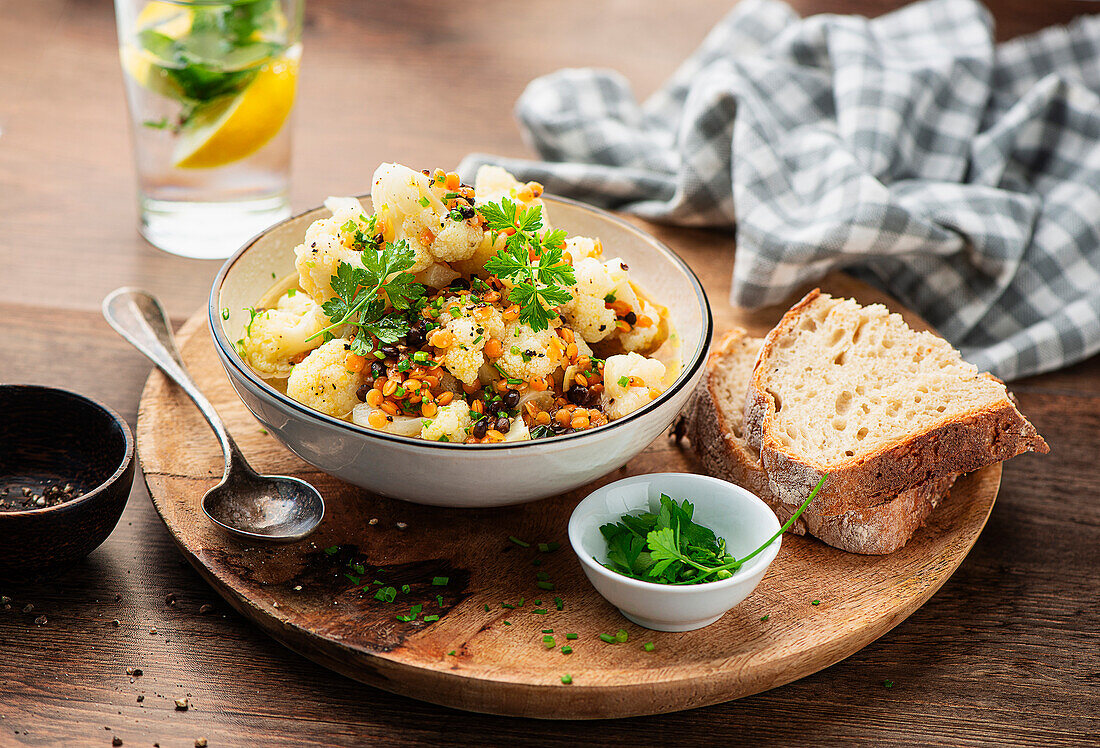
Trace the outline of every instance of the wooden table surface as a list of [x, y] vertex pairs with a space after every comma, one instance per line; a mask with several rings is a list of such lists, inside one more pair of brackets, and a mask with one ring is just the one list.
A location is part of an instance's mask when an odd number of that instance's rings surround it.
[[[202, 735], [214, 746], [448, 742], [567, 744], [705, 743], [892, 745], [1095, 745], [1100, 735], [1100, 470], [1096, 467], [1100, 421], [1100, 357], [1066, 370], [1013, 383], [1023, 409], [1051, 444], [1051, 455], [1018, 457], [1005, 466], [1001, 494], [985, 532], [958, 572], [928, 604], [876, 643], [836, 666], [787, 686], [733, 703], [671, 715], [600, 723], [546, 723], [461, 713], [387, 694], [342, 678], [280, 647], [228, 609], [181, 559], [139, 481], [114, 535], [83, 562], [50, 579], [0, 578], [0, 647], [0, 745], [109, 745], [116, 735], [129, 745], [191, 746]], [[111, 3], [106, 0], [0, 0], [0, 381], [62, 385], [101, 399], [132, 420], [149, 364], [111, 332], [97, 311], [102, 295], [121, 284], [139, 285], [159, 294], [177, 323], [202, 304], [218, 264], [170, 257], [146, 245], [136, 233], [135, 187]], [[609, 66], [623, 71], [643, 97], [655, 88], [727, 10], [727, 2], [588, 2], [573, 0], [538, 3], [308, 2], [294, 152], [294, 208], [312, 207], [329, 194], [366, 193], [374, 166], [384, 160], [450, 168], [469, 150], [527, 155], [509, 112], [528, 79], [564, 66]], [[704, 278], [720, 325], [732, 314], [725, 304], [732, 251], [730, 234], [655, 227], [656, 233], [690, 260]], [[1003, 38], [1066, 20], [1095, 6], [1065, 0], [991, 2]], [[813, 1], [795, 2], [799, 10], [878, 13], [901, 3], [889, 0]], [[192, 709], [176, 712], [173, 699], [190, 696]], [[131, 681], [126, 668], [145, 671]]]

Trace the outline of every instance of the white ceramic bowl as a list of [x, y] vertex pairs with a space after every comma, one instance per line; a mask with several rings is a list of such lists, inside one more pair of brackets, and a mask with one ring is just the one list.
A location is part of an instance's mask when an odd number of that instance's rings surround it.
[[[575, 234], [601, 238], [608, 258], [619, 256], [629, 265], [632, 278], [669, 309], [671, 321], [682, 342], [683, 369], [678, 379], [658, 398], [632, 414], [598, 429], [527, 442], [475, 445], [440, 443], [383, 433], [322, 414], [296, 402], [261, 380], [239, 357], [232, 342], [240, 338], [250, 315], [244, 309], [255, 305], [275, 280], [294, 272], [294, 247], [300, 243], [309, 224], [329, 213], [321, 207], [279, 223], [249, 242], [225, 263], [214, 282], [209, 302], [209, 321], [218, 354], [234, 389], [260, 422], [290, 450], [319, 469], [378, 494], [424, 504], [457, 507], [483, 507], [516, 504], [570, 491], [622, 466], [664, 432], [689, 399], [701, 377], [712, 334], [712, 320], [708, 302], [698, 279], [683, 261], [655, 238], [606, 212], [561, 198], [546, 198], [554, 225]], [[230, 311], [228, 319], [222, 320], [222, 309]], [[360, 199], [369, 208], [369, 197]]]
[[568, 527], [569, 540], [588, 578], [598, 592], [631, 621], [649, 629], [677, 632], [699, 629], [714, 622], [753, 592], [781, 547], [781, 536], [727, 579], [695, 585], [671, 586], [637, 580], [612, 571], [601, 565], [607, 561], [606, 542], [599, 529], [601, 525], [617, 522], [623, 514], [658, 510], [662, 492], [677, 501], [688, 499], [695, 507], [693, 520], [726, 539], [728, 552], [737, 559], [746, 556], [780, 530], [780, 523], [771, 509], [760, 499], [742, 487], [711, 477], [685, 473], [659, 473], [628, 478], [614, 482], [595, 491], [578, 504], [571, 516]]

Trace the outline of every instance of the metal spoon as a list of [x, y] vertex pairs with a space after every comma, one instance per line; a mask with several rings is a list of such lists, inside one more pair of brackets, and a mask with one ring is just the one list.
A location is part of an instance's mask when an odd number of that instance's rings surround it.
[[150, 359], [192, 399], [217, 436], [224, 456], [223, 480], [204, 495], [201, 507], [209, 519], [230, 534], [246, 539], [285, 542], [298, 540], [308, 535], [319, 525], [324, 515], [324, 502], [318, 491], [308, 483], [293, 477], [258, 475], [248, 464], [215, 410], [187, 373], [162, 306], [152, 295], [134, 288], [120, 288], [110, 293], [102, 302], [102, 312], [108, 323], [124, 338]]

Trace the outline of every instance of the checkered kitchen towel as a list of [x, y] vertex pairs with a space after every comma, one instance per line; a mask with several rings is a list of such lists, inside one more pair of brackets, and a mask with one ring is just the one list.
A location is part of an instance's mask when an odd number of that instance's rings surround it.
[[472, 154], [459, 168], [468, 178], [481, 163], [497, 163], [554, 191], [666, 223], [736, 227], [736, 249], [731, 302], [750, 307], [780, 302], [802, 284], [839, 267], [886, 289], [928, 319], [975, 364], [1007, 380], [1054, 369], [1088, 357], [1100, 348], [1100, 16], [994, 46], [991, 16], [973, 0], [927, 0], [874, 20], [850, 16], [823, 15], [802, 19], [777, 0], [742, 0], [659, 92], [639, 106], [623, 76], [606, 70], [566, 69], [533, 81], [516, 104], [517, 117], [543, 161], [531, 162]]

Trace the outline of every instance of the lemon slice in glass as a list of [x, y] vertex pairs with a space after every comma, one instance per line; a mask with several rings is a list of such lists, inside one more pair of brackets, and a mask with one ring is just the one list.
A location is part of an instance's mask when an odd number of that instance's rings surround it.
[[195, 114], [192, 120], [181, 132], [173, 157], [173, 164], [176, 168], [189, 169], [215, 168], [246, 158], [260, 149], [281, 130], [292, 109], [295, 96], [298, 65], [298, 57], [282, 57], [263, 64], [252, 81], [237, 97], [218, 102]]

